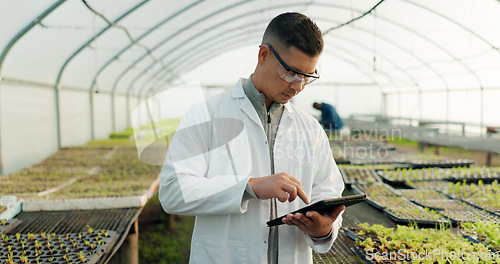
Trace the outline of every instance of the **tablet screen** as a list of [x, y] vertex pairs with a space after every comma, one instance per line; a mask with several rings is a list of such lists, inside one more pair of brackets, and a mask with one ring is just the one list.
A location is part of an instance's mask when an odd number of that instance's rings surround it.
[[[354, 204], [367, 200], [367, 193], [362, 193], [364, 194], [359, 194], [329, 199], [319, 201], [313, 204], [311, 204], [298, 210], [291, 212], [291, 214], [295, 214], [295, 213], [299, 212], [304, 214], [309, 211], [316, 211], [321, 214], [323, 214], [331, 211], [338, 206], [343, 204], [347, 207]], [[282, 219], [287, 215], [283, 215], [283, 216], [273, 219], [267, 222], [267, 226], [273, 226], [283, 224]]]

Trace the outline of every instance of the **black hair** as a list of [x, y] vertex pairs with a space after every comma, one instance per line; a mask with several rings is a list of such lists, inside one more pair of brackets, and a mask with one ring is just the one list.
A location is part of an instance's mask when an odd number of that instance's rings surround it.
[[263, 38], [262, 44], [268, 44], [281, 45], [287, 48], [293, 46], [310, 56], [315, 56], [320, 54], [323, 49], [323, 41], [322, 34], [318, 26], [308, 17], [302, 14], [294, 12], [290, 12], [288, 13], [284, 13], [277, 16], [270, 22], [265, 31]]

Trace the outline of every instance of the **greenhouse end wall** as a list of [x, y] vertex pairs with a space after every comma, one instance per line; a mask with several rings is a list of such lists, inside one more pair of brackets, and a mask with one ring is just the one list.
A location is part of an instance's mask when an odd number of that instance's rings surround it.
[[[53, 88], [45, 87], [2, 83], [0, 87], [0, 119], [2, 132], [0, 136], [0, 154], [2, 165], [0, 174], [9, 174], [34, 164], [48, 157], [59, 149], [58, 136], [58, 125], [56, 92]], [[94, 123], [100, 125], [94, 125], [94, 137], [92, 137], [91, 124], [91, 110], [90, 95], [88, 91], [67, 90], [61, 89], [59, 93], [60, 125], [60, 147], [69, 147], [82, 145], [91, 140], [108, 138], [113, 129], [113, 124], [111, 101], [112, 95], [107, 93], [93, 94], [94, 114]], [[129, 126], [127, 110], [127, 97], [123, 95], [115, 95], [115, 131], [122, 131]], [[129, 107], [133, 110], [138, 103], [138, 99], [131, 97]]]
[[3, 169], [0, 174], [8, 174], [44, 159], [58, 150], [57, 137], [57, 132], [56, 103], [54, 90], [46, 89], [30, 86], [23, 86], [3, 84], [0, 86], [1, 92], [0, 104], [2, 108], [1, 115], [1, 154]]

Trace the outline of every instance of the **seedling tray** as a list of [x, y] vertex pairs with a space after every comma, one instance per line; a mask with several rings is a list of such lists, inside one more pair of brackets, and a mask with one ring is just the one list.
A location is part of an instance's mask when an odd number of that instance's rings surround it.
[[[370, 264], [374, 264], [362, 250], [356, 246], [349, 248], [365, 262], [363, 263]], [[343, 230], [347, 236], [348, 237], [355, 241], [358, 240], [362, 240], [360, 241], [364, 240], [361, 238], [355, 233], [347, 229], [343, 229]]]
[[[370, 261], [381, 263], [486, 263], [476, 257], [472, 258], [480, 262], [472, 262], [470, 256], [474, 255], [479, 256], [494, 256], [493, 261], [488, 263], [498, 263], [498, 256], [483, 246], [474, 245], [468, 240], [461, 235], [456, 234], [453, 230], [445, 227], [437, 229], [431, 228], [420, 228], [413, 226], [399, 226], [396, 228], [389, 228], [379, 225], [370, 225], [365, 223], [350, 229], [351, 232], [346, 232], [347, 236], [355, 240], [356, 246], [361, 254], [366, 256]], [[446, 255], [438, 254], [433, 254], [434, 250], [447, 253]], [[457, 256], [453, 260], [449, 256]], [[420, 251], [425, 255], [419, 255]]]
[[434, 189], [407, 189], [405, 190], [398, 190], [401, 195], [407, 198], [412, 201], [431, 200], [437, 200], [435, 199], [441, 200], [449, 198], [444, 194]]
[[85, 263], [95, 263], [103, 253], [108, 252], [117, 237], [117, 232], [109, 230], [102, 230], [91, 233], [46, 234], [45, 233], [35, 234], [20, 234], [3, 236], [0, 246], [0, 262], [7, 259], [9, 254], [16, 260], [20, 261], [20, 257], [26, 256], [31, 263], [36, 263], [37, 257], [41, 263], [67, 263], [67, 258], [73, 263], [83, 263], [79, 258], [77, 254], [82, 254], [87, 260]]
[[377, 172], [384, 182], [392, 185], [393, 184], [407, 185], [407, 182], [433, 181], [437, 181], [450, 180], [454, 179], [450, 172], [446, 171], [446, 169], [436, 168], [418, 169], [408, 168], [410, 169], [386, 170], [378, 170]]
[[412, 161], [408, 162], [410, 166], [411, 167], [415, 169], [434, 167], [439, 168], [443, 168], [464, 167], [469, 167], [473, 164], [476, 163], [472, 160], [419, 160], [415, 161]]
[[466, 169], [462, 169], [458, 168], [453, 171], [453, 179], [449, 180], [454, 182], [466, 180], [466, 182], [477, 182], [481, 180], [486, 183], [492, 182], [492, 181], [500, 179], [500, 167], [471, 167]]
[[354, 150], [361, 149], [380, 150], [378, 149], [387, 150], [396, 150], [396, 149], [395, 145], [388, 145], [380, 141], [376, 140], [354, 140], [350, 141], [331, 141], [329, 146], [334, 147], [340, 149], [352, 149]]
[[491, 182], [500, 180], [500, 178], [498, 177], [492, 177], [470, 176], [472, 177], [457, 178], [453, 178], [447, 179], [447, 181], [455, 183], [460, 182], [473, 183], [477, 183], [480, 181], [481, 181], [486, 184], [493, 183]]
[[0, 234], [4, 234], [8, 232], [10, 230], [16, 226], [23, 221], [16, 219], [18, 218], [13, 218], [5, 222], [5, 224], [4, 224], [0, 222]]
[[460, 200], [453, 200], [449, 199], [447, 200], [426, 200], [420, 201], [421, 205], [430, 209], [439, 210], [440, 213], [453, 220], [457, 222], [489, 222], [500, 223], [500, 216], [476, 206]]
[[482, 208], [482, 209], [490, 212], [500, 216], [500, 208], [490, 203], [489, 202], [487, 198], [482, 198], [480, 202], [475, 199], [471, 198], [467, 199], [461, 199], [465, 202], [478, 207]]
[[338, 165], [340, 165], [351, 164], [350, 160], [344, 157], [340, 156], [334, 156], [335, 163]]
[[[393, 221], [397, 224], [400, 225], [416, 225], [421, 228], [435, 228], [444, 225], [453, 226], [453, 227], [457, 226], [457, 222], [454, 221], [449, 219], [437, 220], [427, 220], [417, 219], [401, 218], [394, 215], [393, 212], [389, 211], [384, 211], [384, 215], [385, 214]], [[445, 218], [447, 217], [442, 216]]]
[[360, 185], [371, 184], [377, 182], [381, 182], [381, 180], [378, 176], [376, 172], [372, 169], [361, 166], [340, 166], [339, 169], [343, 178], [346, 187], [350, 188], [352, 184], [362, 184]]
[[497, 254], [500, 252], [500, 245], [497, 243], [500, 242], [500, 225], [492, 223], [462, 223], [460, 227], [461, 234], [470, 241], [472, 242], [481, 244], [487, 247], [493, 252]]
[[408, 182], [407, 185], [411, 187], [413, 189], [433, 189], [440, 190], [447, 187], [448, 185], [448, 181], [420, 181], [416, 182]]
[[419, 206], [414, 203], [410, 202], [403, 206], [385, 208], [384, 213], [393, 221], [397, 224], [404, 225], [416, 224], [420, 227], [434, 227], [439, 226], [444, 224], [456, 226], [456, 222], [452, 220], [436, 211], [437, 210], [432, 211]]
[[383, 211], [386, 206], [385, 204], [373, 197], [381, 198], [382, 199], [388, 197], [394, 198], [399, 196], [395, 192], [391, 187], [384, 184], [376, 183], [378, 184], [364, 185], [352, 185], [352, 190], [357, 194], [367, 193], [369, 198], [365, 201], [378, 210]]
[[481, 244], [488, 248], [492, 253], [493, 254], [498, 254], [498, 251], [493, 248], [487, 243], [476, 238], [468, 235], [463, 235], [463, 237], [470, 241], [470, 242], [478, 244]]

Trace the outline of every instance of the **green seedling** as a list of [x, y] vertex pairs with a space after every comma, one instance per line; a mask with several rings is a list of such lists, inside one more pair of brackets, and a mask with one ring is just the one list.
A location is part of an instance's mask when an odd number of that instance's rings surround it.
[[93, 228], [88, 225], [87, 226], [87, 230], [89, 234], [92, 234], [93, 232]]

